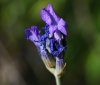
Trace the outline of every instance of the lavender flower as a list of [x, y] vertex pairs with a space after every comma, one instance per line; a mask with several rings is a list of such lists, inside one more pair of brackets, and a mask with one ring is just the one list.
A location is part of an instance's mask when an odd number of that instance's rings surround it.
[[65, 35], [67, 35], [66, 27], [69, 25], [61, 18], [57, 16], [54, 10], [52, 5], [50, 4], [46, 7], [48, 8], [43, 8], [41, 11], [41, 17], [44, 22], [46, 22], [46, 25], [47, 23], [50, 27], [49, 30], [50, 34], [50, 38], [51, 37], [54, 35], [56, 39], [60, 39], [60, 32], [64, 34]]
[[49, 26], [46, 26], [43, 28], [46, 32], [44, 35], [40, 35], [40, 31], [38, 30], [37, 26], [32, 26], [31, 29], [27, 29], [26, 28], [25, 33], [27, 37], [27, 39], [29, 39], [35, 44], [42, 59], [47, 68], [54, 68], [55, 66], [55, 60], [52, 56], [48, 51], [46, 48], [46, 40], [48, 36], [48, 30], [47, 32], [48, 27]]
[[28, 39], [29, 39], [33, 42], [35, 42], [33, 43], [37, 46], [38, 45], [39, 47], [39, 42], [38, 42], [40, 38], [40, 32], [37, 27], [38, 26], [31, 26], [31, 29], [26, 29], [25, 31], [27, 38]]
[[60, 76], [63, 74], [66, 64], [64, 61], [64, 54], [66, 50], [67, 46], [66, 48], [66, 38], [67, 32], [66, 28], [68, 25], [63, 19], [57, 16], [54, 10], [52, 5], [50, 4], [46, 7], [48, 8], [43, 8], [41, 11], [41, 16], [42, 20], [46, 23], [46, 26], [42, 29], [46, 32], [44, 33], [46, 34], [40, 35], [40, 32], [36, 26], [32, 26], [31, 29], [26, 29], [25, 32], [27, 36], [27, 38], [31, 40], [35, 44], [42, 59], [46, 67], [53, 75], [61, 77]]

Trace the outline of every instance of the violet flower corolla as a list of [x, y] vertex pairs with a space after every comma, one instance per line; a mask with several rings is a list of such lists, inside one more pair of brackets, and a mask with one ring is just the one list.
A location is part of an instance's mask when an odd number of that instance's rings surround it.
[[49, 26], [50, 38], [51, 36], [52, 38], [53, 34], [56, 39], [60, 39], [60, 35], [59, 37], [60, 32], [64, 34], [65, 35], [67, 35], [66, 27], [69, 25], [61, 18], [57, 16], [54, 10], [52, 5], [50, 4], [46, 7], [48, 8], [43, 8], [41, 11], [41, 17], [44, 22], [46, 22], [46, 25], [47, 23], [50, 27]]
[[[40, 14], [42, 19], [46, 24], [46, 26], [42, 28], [45, 32], [45, 34], [41, 35], [39, 30], [38, 30], [37, 26], [33, 26], [29, 29], [26, 29], [25, 31], [27, 38], [28, 39], [29, 39], [35, 44], [42, 59], [47, 69], [55, 76], [56, 80], [56, 82], [60, 82], [58, 80], [59, 76], [60, 78], [64, 72], [64, 70], [66, 66], [66, 64], [64, 60], [64, 54], [66, 50], [67, 46], [66, 43], [66, 39], [67, 31], [66, 29], [68, 26], [67, 22], [66, 22], [61, 18], [57, 16], [54, 10], [52, 5], [50, 4], [46, 7], [48, 8], [44, 8], [42, 9]], [[60, 83], [57, 83], [57, 85], [60, 85]]]

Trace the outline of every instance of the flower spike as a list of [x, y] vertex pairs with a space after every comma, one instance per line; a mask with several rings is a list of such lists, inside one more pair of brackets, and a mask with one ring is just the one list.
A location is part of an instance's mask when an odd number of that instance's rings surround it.
[[25, 33], [27, 37], [27, 39], [31, 40], [36, 46], [43, 62], [47, 69], [48, 70], [54, 75], [57, 81], [57, 85], [60, 85], [58, 81], [59, 77], [61, 77], [64, 72], [66, 65], [65, 61], [64, 60], [64, 55], [67, 48], [66, 40], [66, 36], [68, 31], [66, 29], [68, 26], [67, 22], [58, 16], [56, 14], [54, 9], [53, 8], [52, 4], [49, 4], [47, 7], [42, 9], [40, 13], [42, 19], [46, 24], [46, 26], [41, 29], [45, 31], [46, 32], [42, 35], [40, 35], [40, 31], [38, 30], [37, 26], [33, 26], [29, 29], [27, 29], [26, 28]]

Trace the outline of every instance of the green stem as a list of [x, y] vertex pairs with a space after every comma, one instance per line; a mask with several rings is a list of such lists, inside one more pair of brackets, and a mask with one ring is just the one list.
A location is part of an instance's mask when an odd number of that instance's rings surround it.
[[55, 76], [56, 84], [57, 85], [61, 85], [60, 78], [61, 77]]

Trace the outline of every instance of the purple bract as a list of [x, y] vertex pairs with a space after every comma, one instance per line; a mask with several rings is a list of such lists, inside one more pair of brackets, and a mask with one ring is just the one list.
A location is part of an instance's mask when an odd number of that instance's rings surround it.
[[29, 39], [36, 44], [38, 43], [36, 42], [38, 42], [40, 37], [40, 33], [37, 27], [38, 26], [31, 26], [31, 29], [26, 29], [25, 32], [27, 36], [28, 40]]
[[54, 34], [54, 36], [57, 40], [58, 39], [60, 38], [59, 32], [60, 32], [65, 35], [67, 35], [66, 27], [69, 25], [61, 18], [57, 16], [54, 10], [52, 5], [50, 4], [46, 7], [48, 8], [43, 8], [41, 11], [41, 18], [42, 18], [44, 22], [47, 22], [45, 23], [49, 25], [49, 30], [50, 34], [49, 34], [51, 38]]

